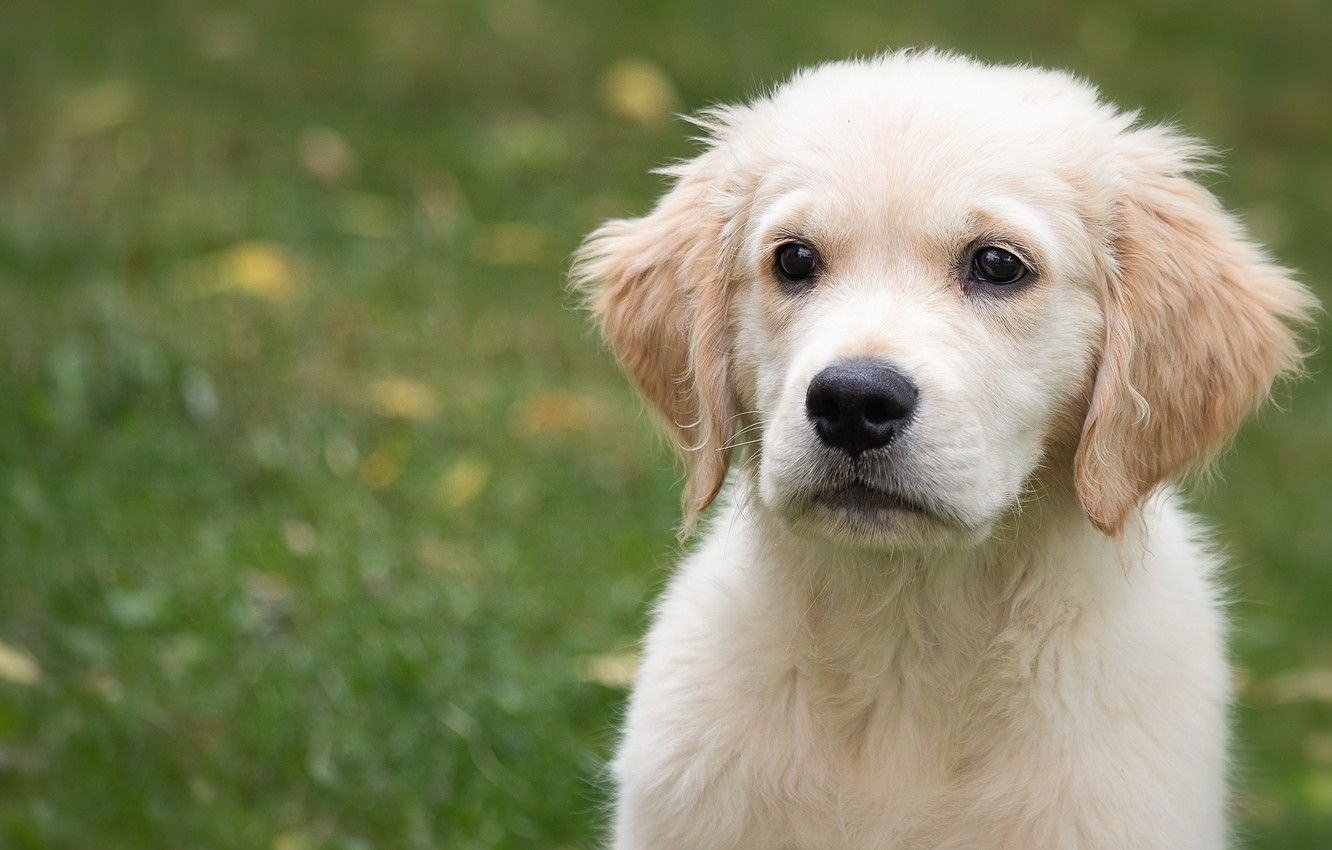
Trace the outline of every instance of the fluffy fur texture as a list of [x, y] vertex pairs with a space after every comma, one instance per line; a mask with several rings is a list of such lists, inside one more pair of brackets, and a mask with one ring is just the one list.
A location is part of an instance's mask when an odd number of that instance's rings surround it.
[[[1225, 843], [1226, 659], [1213, 553], [1167, 483], [1212, 456], [1300, 356], [1292, 330], [1314, 308], [1310, 294], [1270, 260], [1190, 174], [1199, 167], [1200, 144], [1168, 128], [1138, 126], [1083, 82], [1060, 72], [992, 66], [936, 53], [902, 53], [807, 70], [754, 103], [705, 112], [703, 153], [669, 170], [676, 184], [648, 216], [604, 224], [582, 247], [575, 273], [625, 372], [666, 421], [689, 468], [684, 497], [687, 527], [721, 491], [733, 452], [741, 461], [700, 545], [683, 563], [657, 607], [614, 770], [618, 785], [615, 848], [1219, 848]], [[829, 363], [854, 356], [887, 359], [919, 386], [920, 404], [908, 427], [888, 446], [854, 458], [821, 444], [804, 413], [809, 380]], [[1014, 250], [1032, 271], [1021, 285], [999, 288], [967, 278], [969, 252], [982, 243]], [[817, 248], [822, 267], [810, 287], [791, 287], [774, 275], [774, 251], [792, 238]], [[846, 493], [893, 493], [921, 509], [889, 500], [844, 498]]]

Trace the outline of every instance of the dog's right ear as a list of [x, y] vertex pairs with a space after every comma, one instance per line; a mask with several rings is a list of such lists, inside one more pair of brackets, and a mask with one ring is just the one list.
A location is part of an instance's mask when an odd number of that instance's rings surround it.
[[698, 157], [668, 170], [677, 182], [646, 217], [607, 221], [587, 238], [575, 257], [573, 276], [620, 364], [639, 392], [663, 417], [688, 470], [683, 499], [686, 531], [692, 528], [701, 512], [711, 503], [723, 484], [728, 465], [734, 403], [728, 372], [729, 328], [727, 290], [722, 253], [724, 213], [715, 196], [722, 158], [713, 148]]

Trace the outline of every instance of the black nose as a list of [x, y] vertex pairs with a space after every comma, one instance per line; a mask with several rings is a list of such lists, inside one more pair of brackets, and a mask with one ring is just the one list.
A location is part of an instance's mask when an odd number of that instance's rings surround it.
[[827, 445], [844, 450], [855, 457], [866, 451], [887, 445], [910, 418], [917, 404], [918, 392], [914, 384], [896, 368], [884, 361], [871, 359], [857, 359], [836, 362], [819, 372], [810, 383], [806, 399], [807, 415], [821, 440]]

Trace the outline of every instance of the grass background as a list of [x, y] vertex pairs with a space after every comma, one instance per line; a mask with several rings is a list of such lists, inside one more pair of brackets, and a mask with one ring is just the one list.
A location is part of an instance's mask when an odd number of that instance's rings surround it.
[[[625, 692], [616, 684], [619, 655], [631, 651], [672, 555], [676, 476], [669, 456], [562, 288], [567, 254], [601, 218], [642, 211], [662, 186], [647, 170], [689, 150], [687, 128], [668, 114], [751, 94], [803, 63], [913, 44], [949, 46], [993, 59], [1067, 66], [1100, 82], [1110, 97], [1202, 134], [1227, 151], [1216, 191], [1325, 297], [1332, 250], [1332, 10], [1319, 0], [1077, 4], [1035, 0], [850, 3], [344, 2], [19, 2], [6, 4], [0, 35], [0, 840], [4, 848], [423, 848], [592, 847], [602, 823], [599, 774]], [[1237, 821], [1252, 848], [1332, 848], [1332, 432], [1332, 378], [1320, 354], [1313, 378], [1282, 394], [1285, 410], [1247, 428], [1220, 484], [1197, 496], [1234, 556], [1234, 650], [1239, 672]]]

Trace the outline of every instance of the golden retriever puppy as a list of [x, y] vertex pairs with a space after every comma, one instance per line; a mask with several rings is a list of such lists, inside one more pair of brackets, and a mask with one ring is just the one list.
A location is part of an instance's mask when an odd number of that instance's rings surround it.
[[686, 528], [724, 491], [700, 544], [683, 562], [657, 607], [613, 770], [618, 785], [613, 845], [620, 850], [706, 848], [1221, 848], [1226, 842], [1227, 667], [1215, 553], [1168, 483], [1213, 455], [1301, 355], [1292, 328], [1305, 321], [1315, 302], [1191, 176], [1206, 149], [1170, 127], [1142, 126], [1069, 74], [909, 52], [807, 69], [755, 102], [705, 111], [703, 152], [669, 169], [675, 185], [646, 217], [606, 222], [582, 246], [574, 273], [625, 372], [667, 423], [687, 463]]

